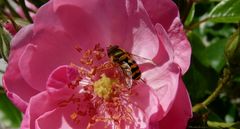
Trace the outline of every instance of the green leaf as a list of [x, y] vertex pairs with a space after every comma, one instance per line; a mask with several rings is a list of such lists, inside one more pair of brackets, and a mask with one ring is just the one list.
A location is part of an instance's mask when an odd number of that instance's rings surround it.
[[211, 129], [220, 129], [224, 128], [225, 129], [225, 128], [230, 129], [239, 129], [240, 125], [240, 122], [232, 123], [230, 123], [220, 122], [209, 121], [207, 122], [210, 128]]
[[217, 40], [216, 42], [212, 44], [203, 51], [204, 54], [205, 52], [206, 57], [207, 61], [206, 59], [206, 64], [210, 65], [211, 67], [219, 73], [221, 71], [225, 64], [226, 63], [224, 54], [224, 50], [226, 42], [226, 40]]
[[214, 70], [213, 70], [209, 68], [205, 67], [200, 63], [193, 57], [191, 61], [191, 65], [189, 70], [188, 71], [184, 76], [184, 81], [186, 85], [190, 95], [191, 101], [193, 105], [197, 103], [198, 103], [204, 99], [210, 94], [214, 87], [217, 83], [217, 75]]
[[5, 61], [8, 61], [8, 59], [10, 48], [10, 42], [11, 38], [10, 34], [5, 31], [1, 26], [0, 28], [0, 51], [1, 55]]
[[195, 56], [200, 62], [202, 61], [201, 56], [202, 58], [202, 51], [206, 48], [203, 43], [202, 40], [202, 39], [198, 33], [196, 32], [192, 32], [191, 34], [190, 32], [188, 36], [192, 47], [192, 52], [193, 56]]
[[195, 7], [196, 3], [193, 3], [189, 13], [186, 20], [184, 24], [186, 26], [190, 25], [194, 17], [195, 11]]
[[22, 118], [21, 112], [13, 105], [4, 93], [0, 93], [0, 119], [1, 123], [2, 123], [7, 127], [12, 127], [16, 128], [19, 127], [21, 122]]
[[236, 82], [240, 83], [240, 76], [235, 76], [233, 79], [234, 82]]
[[206, 67], [210, 67], [214, 69], [215, 71], [219, 73], [221, 71], [225, 64], [224, 50], [226, 42], [226, 40], [220, 39], [216, 39], [212, 41], [212, 43], [207, 46], [202, 42], [203, 38], [199, 36], [202, 36], [196, 32], [192, 32], [189, 36], [189, 40], [190, 40], [192, 46], [193, 54], [200, 63]]
[[236, 23], [240, 21], [240, 0], [222, 0], [218, 5], [213, 8], [209, 15], [210, 19], [209, 20], [213, 22], [217, 22], [232, 23]]

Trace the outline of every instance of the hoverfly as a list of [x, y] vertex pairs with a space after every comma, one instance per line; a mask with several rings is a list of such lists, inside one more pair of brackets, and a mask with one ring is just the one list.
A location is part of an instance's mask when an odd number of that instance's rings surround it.
[[119, 64], [119, 65], [124, 72], [126, 74], [132, 78], [134, 80], [140, 80], [141, 78], [141, 71], [138, 65], [134, 59], [133, 60], [132, 54], [131, 54], [124, 50], [119, 47], [120, 46], [114, 45], [109, 45], [111, 46], [107, 47], [107, 52], [108, 56], [111, 60], [113, 62], [117, 64]]

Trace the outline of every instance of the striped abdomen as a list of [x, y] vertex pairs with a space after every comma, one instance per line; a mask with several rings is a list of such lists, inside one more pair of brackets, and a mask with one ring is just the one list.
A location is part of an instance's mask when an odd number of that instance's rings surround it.
[[[125, 51], [121, 49], [117, 46], [111, 46], [106, 50], [108, 51], [108, 55], [112, 60], [114, 62], [120, 65], [121, 69], [125, 71], [130, 69], [131, 73], [131, 75], [132, 79], [137, 80], [139, 80], [141, 77], [141, 72], [138, 65], [137, 65], [136, 61], [132, 59], [130, 55]], [[127, 67], [126, 68], [126, 63], [129, 66]]]

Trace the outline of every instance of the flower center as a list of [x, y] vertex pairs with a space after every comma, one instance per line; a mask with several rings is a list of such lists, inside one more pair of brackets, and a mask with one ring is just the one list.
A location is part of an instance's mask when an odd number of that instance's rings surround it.
[[109, 99], [110, 95], [112, 92], [112, 86], [115, 81], [116, 80], [111, 79], [104, 74], [103, 74], [100, 79], [95, 82], [94, 81], [93, 87], [94, 85], [94, 92], [98, 97], [103, 98], [106, 100]]
[[93, 49], [89, 49], [82, 53], [83, 50], [79, 48], [75, 48], [79, 52], [81, 52], [82, 56], [80, 60], [82, 67], [72, 64], [71, 65], [78, 70], [80, 76], [76, 78], [76, 80], [69, 84], [68, 83], [68, 87], [74, 90], [79, 90], [78, 86], [82, 87], [80, 92], [74, 92], [73, 96], [67, 100], [63, 101], [59, 104], [60, 107], [64, 107], [70, 104], [76, 105], [76, 111], [74, 111], [68, 116], [79, 125], [81, 121], [81, 118], [85, 117], [89, 118], [89, 122], [86, 129], [88, 129], [95, 125], [96, 123], [101, 122], [105, 123], [105, 126], [108, 126], [112, 123], [114, 123], [116, 127], [120, 127], [121, 123], [130, 124], [135, 121], [132, 115], [133, 111], [129, 106], [133, 106], [129, 101], [129, 96], [131, 96], [131, 89], [129, 89], [129, 84], [126, 80], [126, 78], [129, 79], [129, 78], [118, 65], [110, 61], [110, 59], [104, 62], [103, 60], [106, 54], [103, 48], [102, 49], [98, 43]]

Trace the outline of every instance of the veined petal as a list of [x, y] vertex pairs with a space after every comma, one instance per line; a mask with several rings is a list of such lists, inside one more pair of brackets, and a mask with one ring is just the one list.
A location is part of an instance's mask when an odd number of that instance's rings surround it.
[[[146, 84], [150, 86], [155, 92], [155, 93], [157, 96], [160, 104], [162, 108], [163, 112], [162, 116], [165, 116], [171, 108], [172, 104], [174, 103], [175, 99], [178, 89], [178, 87], [180, 72], [179, 68], [177, 64], [171, 63], [173, 64], [166, 64], [160, 67], [156, 67], [152, 69], [148, 70], [143, 73], [143, 78], [146, 82]], [[155, 119], [159, 120], [158, 118]], [[162, 118], [161, 116], [160, 119]]]
[[191, 55], [191, 47], [189, 42], [184, 31], [183, 26], [181, 22], [179, 17], [176, 17], [173, 22], [168, 31], [169, 38], [172, 44], [174, 51], [174, 62], [175, 62], [181, 67], [182, 73], [183, 75], [187, 71], [190, 65]]
[[45, 90], [46, 83], [49, 75], [53, 70], [59, 66], [64, 65], [68, 65], [72, 63], [75, 64], [81, 65], [79, 61], [80, 61], [80, 55], [81, 55], [75, 48], [76, 44], [66, 34], [62, 32], [58, 32], [56, 35], [55, 32], [48, 32], [42, 31], [37, 34], [39, 35], [32, 38], [31, 44], [28, 45], [22, 55], [19, 62], [19, 66], [21, 73], [28, 84], [32, 86], [35, 89], [40, 91]]
[[[151, 121], [155, 121], [153, 117], [154, 116], [155, 116], [159, 119], [161, 119], [163, 116], [162, 117], [163, 111], [159, 101], [158, 97], [153, 89], [146, 85], [140, 85], [138, 86], [133, 88], [132, 92], [133, 92], [131, 97], [130, 98], [130, 102], [139, 108], [135, 108], [135, 110], [139, 110], [144, 113], [142, 114], [144, 115], [143, 118], [146, 119], [146, 123], [150, 122]], [[145, 129], [147, 127], [146, 125]], [[137, 117], [139, 117], [138, 115]]]

